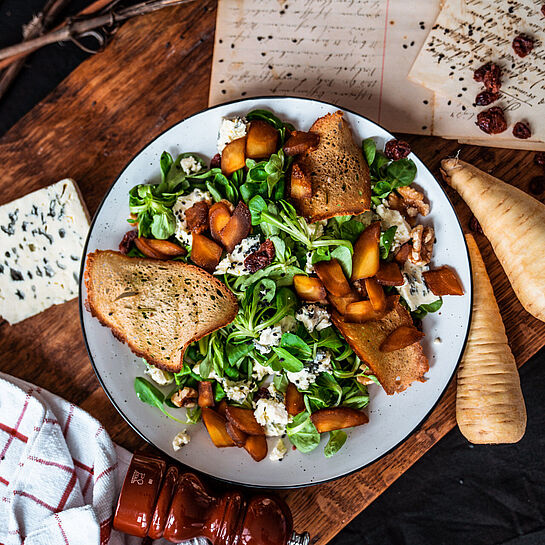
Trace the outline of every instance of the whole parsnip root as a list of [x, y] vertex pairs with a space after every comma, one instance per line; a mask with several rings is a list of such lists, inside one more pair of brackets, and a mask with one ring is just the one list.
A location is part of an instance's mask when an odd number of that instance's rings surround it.
[[463, 435], [472, 443], [482, 444], [493, 443], [513, 443], [520, 440], [524, 434], [526, 426], [526, 410], [521, 390], [519, 377], [514, 358], [508, 344], [503, 323], [483, 261], [476, 243], [471, 235], [466, 235], [471, 260], [473, 281], [473, 315], [467, 345], [458, 372], [456, 414], [458, 425]]
[[507, 275], [515, 293], [526, 310], [538, 319], [545, 322], [545, 205], [518, 189], [497, 179], [465, 162], [452, 158], [442, 161], [442, 173], [446, 182], [458, 191], [470, 208], [482, 227]]

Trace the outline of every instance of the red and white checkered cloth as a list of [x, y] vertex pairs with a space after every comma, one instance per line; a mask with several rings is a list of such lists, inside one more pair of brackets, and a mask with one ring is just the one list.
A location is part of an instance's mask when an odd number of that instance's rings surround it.
[[[0, 545], [24, 544], [29, 545], [72, 545], [107, 544], [110, 534], [110, 526], [122, 476], [115, 473], [118, 465], [116, 448], [100, 423], [78, 407], [42, 389], [0, 372]], [[125, 470], [130, 456], [125, 450], [123, 454]]]

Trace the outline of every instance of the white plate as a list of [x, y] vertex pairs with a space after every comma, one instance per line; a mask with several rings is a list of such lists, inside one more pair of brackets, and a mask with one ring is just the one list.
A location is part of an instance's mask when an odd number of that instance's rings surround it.
[[[344, 476], [373, 462], [399, 445], [420, 425], [437, 403], [452, 378], [464, 348], [470, 321], [472, 292], [470, 267], [466, 245], [461, 228], [452, 206], [441, 187], [421, 161], [411, 153], [418, 169], [416, 183], [423, 188], [431, 204], [431, 213], [424, 221], [434, 226], [436, 232], [433, 265], [449, 264], [455, 268], [465, 290], [465, 295], [460, 297], [445, 297], [442, 309], [424, 319], [424, 349], [431, 363], [427, 382], [414, 384], [403, 393], [389, 396], [378, 386], [370, 386], [369, 424], [349, 431], [348, 441], [338, 454], [328, 459], [322, 454], [326, 439], [309, 455], [290, 450], [282, 462], [273, 462], [268, 459], [255, 463], [244, 450], [235, 448], [218, 449], [213, 446], [203, 425], [183, 426], [165, 417], [157, 410], [139, 401], [133, 391], [134, 377], [143, 375], [144, 365], [126, 346], [115, 339], [108, 328], [103, 327], [82, 307], [87, 293], [82, 281], [80, 293], [81, 320], [88, 351], [99, 380], [115, 406], [127, 421], [143, 438], [186, 465], [217, 478], [246, 485], [265, 487], [296, 487], [314, 484]], [[216, 136], [221, 118], [242, 115], [255, 108], [270, 109], [283, 120], [292, 122], [298, 129], [307, 130], [316, 118], [340, 108], [320, 101], [290, 97], [272, 98], [266, 97], [239, 101], [211, 108], [186, 119], [165, 132], [143, 149], [128, 165], [107, 193], [94, 218], [85, 249], [85, 254], [96, 249], [116, 249], [123, 235], [128, 229], [128, 192], [136, 184], [158, 182], [160, 154], [166, 149], [174, 156], [181, 152], [196, 152], [209, 159], [216, 154]], [[392, 135], [368, 119], [346, 110], [345, 115], [358, 142], [367, 137], [375, 137], [380, 150]], [[192, 442], [175, 453], [171, 446], [172, 437], [186, 426]], [[433, 343], [435, 338], [441, 338], [441, 344]]]

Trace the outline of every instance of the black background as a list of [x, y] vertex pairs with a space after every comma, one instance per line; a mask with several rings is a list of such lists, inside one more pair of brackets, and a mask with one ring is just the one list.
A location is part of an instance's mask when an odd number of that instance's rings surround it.
[[[545, 351], [543, 350], [521, 369], [521, 379], [528, 412], [528, 427], [524, 437], [517, 445], [487, 446], [471, 446], [456, 429], [451, 432], [424, 456], [330, 543], [338, 545], [545, 545]], [[4, 133], [21, 117], [45, 96], [87, 56], [72, 44], [49, 46], [33, 55], [9, 92], [0, 103], [0, 136]], [[45, 0], [0, 0], [0, 47], [20, 41], [22, 24], [29, 21], [33, 13], [45, 5]], [[83, 0], [73, 0], [69, 9], [74, 14], [90, 2]], [[29, 150], [29, 162], [33, 151]]]

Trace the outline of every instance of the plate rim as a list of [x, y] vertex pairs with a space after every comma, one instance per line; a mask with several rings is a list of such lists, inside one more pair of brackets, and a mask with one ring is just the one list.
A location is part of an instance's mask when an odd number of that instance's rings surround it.
[[384, 130], [394, 139], [395, 137], [389, 130], [365, 116], [349, 108], [343, 107], [334, 103], [312, 98], [289, 95], [260, 95], [241, 99], [236, 99], [204, 108], [169, 126], [143, 145], [125, 164], [113, 181], [100, 202], [92, 218], [83, 248], [79, 279], [78, 300], [80, 324], [86, 350], [94, 372], [103, 390], [114, 407], [133, 431], [149, 444], [160, 451], [175, 463], [189, 468], [226, 484], [256, 489], [286, 490], [304, 488], [332, 482], [351, 475], [364, 469], [376, 463], [394, 451], [420, 430], [443, 398], [455, 376], [466, 349], [473, 315], [473, 271], [468, 247], [464, 231], [454, 205], [443, 187], [424, 162], [415, 154], [437, 185], [445, 197], [454, 214], [463, 239], [469, 271], [469, 290], [470, 302], [468, 318], [468, 324], [459, 357], [445, 386], [434, 403], [418, 423], [402, 438], [392, 447], [372, 460], [356, 468], [336, 476], [296, 485], [263, 485], [251, 483], [243, 483], [230, 479], [210, 474], [204, 471], [195, 469], [185, 462], [181, 462], [159, 447], [152, 441], [127, 417], [106, 386], [95, 364], [88, 341], [84, 323], [84, 311], [87, 312], [83, 299], [83, 289], [86, 260], [89, 242], [96, 220], [111, 192], [131, 163], [151, 145], [168, 131], [193, 117], [225, 106], [259, 100], [293, 99], [326, 105], [362, 118]]

